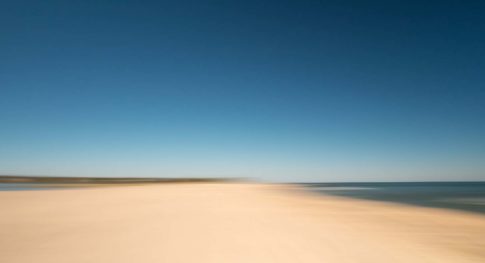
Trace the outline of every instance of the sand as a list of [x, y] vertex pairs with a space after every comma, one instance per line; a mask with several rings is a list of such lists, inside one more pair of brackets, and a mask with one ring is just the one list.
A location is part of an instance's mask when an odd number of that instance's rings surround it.
[[303, 191], [293, 186], [257, 184], [215, 184], [189, 183], [78, 189], [34, 191], [0, 192], [0, 262], [10, 263], [23, 262], [53, 263], [102, 262], [273, 262], [317, 262], [337, 263], [357, 262], [364, 263], [393, 262], [435, 262], [440, 263], [485, 262], [485, 216], [471, 213], [350, 199], [312, 194]]

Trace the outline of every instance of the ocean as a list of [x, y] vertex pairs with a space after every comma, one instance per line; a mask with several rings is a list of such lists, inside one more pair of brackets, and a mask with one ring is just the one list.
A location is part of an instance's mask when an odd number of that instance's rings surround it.
[[363, 183], [309, 183], [301, 184], [313, 191], [331, 195], [370, 200], [401, 203], [411, 205], [429, 207], [453, 209], [465, 211], [485, 214], [485, 182], [380, 182], [376, 183], [367, 182]]
[[52, 184], [32, 183], [0, 183], [0, 191], [14, 191], [35, 190], [48, 190], [64, 188], [65, 187], [53, 186]]

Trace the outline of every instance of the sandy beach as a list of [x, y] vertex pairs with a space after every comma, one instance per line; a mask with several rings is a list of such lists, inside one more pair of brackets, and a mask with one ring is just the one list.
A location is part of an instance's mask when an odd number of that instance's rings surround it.
[[440, 209], [426, 208], [319, 195], [303, 191], [296, 186], [282, 185], [230, 183], [186, 183], [56, 190], [0, 192], [0, 262], [10, 263], [25, 262], [53, 263], [62, 262], [117, 262], [320, 262], [335, 263], [359, 262], [363, 263], [390, 262], [435, 262], [440, 263], [485, 262], [485, 215]]

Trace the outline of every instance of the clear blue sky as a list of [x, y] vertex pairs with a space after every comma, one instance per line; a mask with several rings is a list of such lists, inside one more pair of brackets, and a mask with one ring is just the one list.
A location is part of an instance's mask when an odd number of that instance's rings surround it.
[[0, 8], [0, 174], [86, 176], [229, 176], [254, 177], [267, 180], [310, 181], [485, 180], [485, 4], [480, 1], [115, 1], [2, 1]]

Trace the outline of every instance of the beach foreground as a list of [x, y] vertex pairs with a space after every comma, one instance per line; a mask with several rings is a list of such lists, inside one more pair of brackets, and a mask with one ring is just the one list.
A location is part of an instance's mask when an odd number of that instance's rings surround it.
[[37, 262], [41, 263], [72, 262], [254, 262], [325, 262], [329, 263], [364, 262], [437, 262], [442, 263], [485, 262], [485, 216], [477, 214], [317, 195], [305, 192], [294, 186], [233, 183], [184, 183], [37, 191], [0, 192], [0, 262]]

